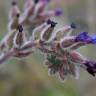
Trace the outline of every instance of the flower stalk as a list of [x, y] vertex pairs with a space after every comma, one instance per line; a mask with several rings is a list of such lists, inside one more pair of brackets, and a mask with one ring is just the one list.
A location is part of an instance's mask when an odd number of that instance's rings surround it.
[[[76, 35], [71, 35], [71, 34], [77, 27], [76, 28], [76, 24], [73, 23], [69, 25], [64, 26], [64, 27], [57, 30], [58, 31], [53, 30], [56, 28], [57, 22], [51, 20], [50, 18], [53, 16], [59, 16], [62, 14], [62, 10], [60, 9], [47, 11], [46, 9], [46, 5], [48, 5], [50, 0], [35, 0], [33, 1], [29, 0], [25, 0], [24, 11], [24, 13], [21, 13], [16, 2], [12, 2], [12, 7], [9, 13], [9, 19], [8, 28], [9, 33], [7, 33], [5, 37], [2, 40], [0, 44], [0, 64], [2, 64], [9, 59], [13, 57], [16, 57], [21, 59], [25, 57], [27, 57], [35, 51], [34, 48], [39, 50], [43, 53], [45, 58], [44, 57], [45, 64], [48, 68], [49, 71], [48, 71], [50, 75], [54, 75], [57, 74], [63, 80], [65, 80], [68, 75], [71, 76], [71, 75], [76, 78], [78, 77], [78, 66], [82, 68], [92, 75], [95, 76], [96, 70], [96, 62], [94, 61], [89, 60], [78, 52], [75, 50], [83, 46], [87, 46], [89, 44], [96, 44], [96, 35], [90, 35], [86, 32], [81, 32], [80, 34]], [[31, 36], [30, 34], [31, 32]], [[6, 48], [6, 52], [5, 50]]]

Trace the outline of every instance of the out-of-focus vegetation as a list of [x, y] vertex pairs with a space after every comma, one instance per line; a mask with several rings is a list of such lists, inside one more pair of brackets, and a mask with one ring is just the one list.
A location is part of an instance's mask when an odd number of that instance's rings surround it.
[[[43, 66], [43, 57], [38, 51], [31, 55], [31, 56], [21, 60], [14, 58], [2, 65], [0, 65], [0, 96], [96, 96], [96, 85], [95, 81], [96, 78], [94, 78], [86, 73], [85, 71], [80, 69], [80, 79], [76, 80], [72, 79], [69, 80], [64, 83], [61, 83], [56, 77], [52, 77], [48, 76], [47, 72], [47, 68]], [[96, 33], [95, 30], [96, 32], [96, 21], [95, 14], [96, 16], [95, 7], [96, 1], [94, 0], [53, 0], [53, 3], [49, 5], [51, 6], [49, 7], [54, 7], [59, 6], [63, 8], [64, 10], [64, 15], [60, 18], [54, 18], [55, 20], [59, 22], [59, 27], [69, 23], [74, 22], [77, 24], [78, 28], [74, 33], [75, 34], [80, 31], [87, 31], [91, 33]], [[0, 40], [5, 35], [7, 31], [8, 15], [8, 11], [10, 8], [10, 4], [12, 0], [0, 0]], [[89, 47], [85, 47], [79, 50], [83, 54], [88, 57], [90, 56], [90, 57], [95, 59], [96, 57], [96, 52], [95, 50], [96, 46], [91, 46], [93, 47], [87, 46]], [[25, 1], [23, 0], [18, 0], [18, 2], [21, 9], [22, 7], [22, 3]]]

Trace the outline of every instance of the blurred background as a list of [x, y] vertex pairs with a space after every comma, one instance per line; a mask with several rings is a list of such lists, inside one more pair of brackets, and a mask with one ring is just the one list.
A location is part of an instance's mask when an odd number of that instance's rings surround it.
[[[96, 96], [96, 77], [93, 77], [86, 72], [82, 69], [80, 69], [80, 76], [78, 80], [76, 80], [73, 78], [69, 78], [66, 82], [62, 83], [57, 77], [50, 77], [48, 74], [47, 69], [44, 65], [43, 67], [43, 56], [39, 53], [41, 52], [37, 51], [29, 57], [25, 58], [21, 60], [19, 59], [13, 58], [4, 64], [2, 65], [0, 65], [0, 96]], [[82, 31], [87, 31], [91, 34], [96, 34], [96, 8], [95, 3], [96, 5], [96, 0], [53, 0], [53, 2], [49, 5], [51, 9], [52, 8], [60, 7], [64, 9], [64, 13], [63, 16], [56, 18], [52, 18], [59, 22], [57, 28], [59, 28], [67, 24], [69, 24], [72, 22], [76, 23], [77, 24], [77, 28], [73, 34], [77, 34]], [[10, 8], [10, 5], [12, 0], [0, 0], [0, 41], [7, 32], [8, 16], [8, 12]], [[94, 59], [95, 61], [96, 55], [96, 46], [85, 46], [87, 47], [83, 47], [78, 50], [79, 51], [85, 56], [86, 56], [90, 59]], [[24, 2], [24, 0], [17, 0], [22, 11], [22, 6]]]

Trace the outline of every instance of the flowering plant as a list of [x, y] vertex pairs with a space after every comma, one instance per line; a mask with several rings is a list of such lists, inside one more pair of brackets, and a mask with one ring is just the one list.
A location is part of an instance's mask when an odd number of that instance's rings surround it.
[[[83, 56], [78, 52], [75, 50], [83, 46], [85, 46], [89, 44], [95, 44], [96, 42], [96, 36], [94, 35], [90, 36], [87, 32], [82, 32], [76, 36], [73, 36], [71, 35], [72, 31], [76, 29], [76, 25], [73, 23], [69, 25], [64, 26], [64, 27], [59, 29], [55, 31], [54, 30], [57, 24], [58, 23], [49, 19], [53, 16], [60, 16], [62, 13], [62, 9], [58, 8], [54, 10], [47, 11], [46, 8], [46, 4], [47, 6], [50, 1], [51, 0], [25, 0], [24, 11], [25, 12], [21, 13], [18, 7], [17, 2], [13, 1], [12, 4], [9, 14], [9, 21], [8, 28], [8, 32], [2, 40], [0, 44], [0, 52], [1, 50], [0, 59], [0, 64], [4, 63], [7, 60], [13, 57], [16, 57], [21, 59], [24, 57], [26, 57], [33, 53], [35, 50], [33, 49], [38, 49], [44, 54], [45, 58], [44, 63], [48, 68], [50, 75], [58, 74], [57, 75], [63, 80], [65, 80], [68, 75], [71, 75], [75, 77], [76, 79], [78, 76], [78, 67], [80, 67], [84, 69], [89, 73], [94, 76], [95, 76], [96, 70], [96, 62], [94, 61], [92, 61]], [[39, 33], [39, 37], [38, 35]]]

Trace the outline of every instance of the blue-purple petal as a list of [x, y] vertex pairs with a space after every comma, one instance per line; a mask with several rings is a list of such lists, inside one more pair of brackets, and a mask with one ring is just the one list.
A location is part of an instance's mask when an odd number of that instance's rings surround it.
[[59, 8], [58, 7], [55, 11], [55, 15], [58, 16], [62, 15], [63, 13], [63, 9]]
[[91, 36], [91, 42], [92, 44], [96, 44], [96, 35], [92, 35], [94, 36]]
[[86, 42], [90, 37], [88, 34], [88, 32], [84, 32], [80, 33], [80, 34], [76, 36], [76, 41], [79, 42], [77, 41]]

